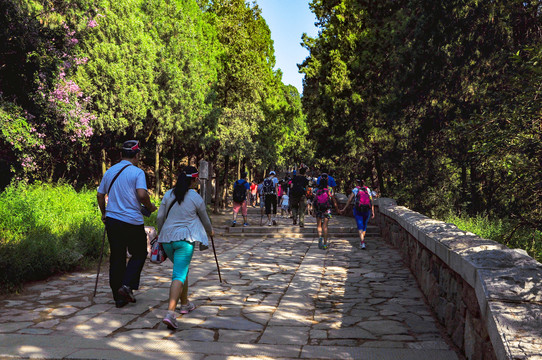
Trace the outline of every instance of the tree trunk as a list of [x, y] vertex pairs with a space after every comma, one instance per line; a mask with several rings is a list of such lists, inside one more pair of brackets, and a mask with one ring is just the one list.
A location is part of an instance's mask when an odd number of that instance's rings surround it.
[[173, 184], [175, 180], [175, 160], [174, 162], [175, 156], [175, 150], [174, 146], [172, 146], [170, 154], [170, 164], [169, 175], [170, 173], [169, 180], [169, 187], [170, 189], [173, 188]]
[[377, 182], [376, 186], [377, 186], [379, 190], [379, 194], [381, 195], [385, 193], [385, 187], [383, 179], [382, 171], [381, 166], [380, 159], [378, 154], [374, 154], [374, 164], [376, 172], [377, 178]]
[[223, 188], [222, 200], [221, 205], [222, 209], [226, 208], [227, 206], [227, 183], [229, 164], [229, 159], [230, 161], [229, 155], [226, 155], [225, 158], [224, 172], [222, 184]]
[[239, 151], [238, 159], [237, 170], [237, 179], [240, 179], [241, 177], [241, 151]]
[[215, 157], [214, 164], [213, 172], [214, 178], [214, 213], [217, 214], [219, 213], [218, 209], [219, 205], [219, 196], [220, 192], [219, 190], [219, 186], [218, 171], [217, 173], [218, 168], [217, 163], [218, 165], [218, 156]]
[[461, 167], [461, 189], [460, 193], [459, 206], [462, 212], [464, 209], [466, 204], [464, 202], [466, 198], [467, 200], [467, 170], [466, 165], [462, 164]]
[[471, 214], [475, 214], [479, 213], [482, 208], [482, 199], [478, 187], [480, 186], [481, 178], [479, 175], [475, 165], [471, 163], [470, 170], [470, 188], [471, 204], [470, 208]]
[[162, 147], [161, 143], [157, 140], [156, 146], [155, 149], [155, 194], [156, 196], [160, 196], [160, 186], [161, 188], [160, 179], [160, 152]]
[[107, 172], [107, 167], [106, 160], [107, 154], [105, 149], [102, 149], [101, 152], [101, 160], [102, 172], [102, 176], [105, 175], [106, 170]]
[[171, 189], [176, 181], [175, 161], [176, 157], [174, 136], [172, 134], [170, 141], [170, 153], [169, 172], [170, 176], [169, 181], [169, 188]]

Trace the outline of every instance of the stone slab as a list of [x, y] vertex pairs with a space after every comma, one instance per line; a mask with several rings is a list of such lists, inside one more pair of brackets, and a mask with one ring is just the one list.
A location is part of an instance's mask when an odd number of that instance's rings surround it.
[[77, 350], [73, 348], [41, 348], [33, 346], [25, 345], [14, 345], [10, 346], [2, 345], [0, 348], [0, 359], [18, 359], [22, 358], [27, 359], [62, 359], [67, 357], [75, 351]]
[[362, 360], [414, 360], [427, 359], [450, 360], [458, 360], [457, 354], [449, 350], [425, 350], [378, 348], [349, 347], [331, 346], [304, 346], [301, 354], [301, 358], [308, 359], [321, 359]]
[[268, 326], [260, 339], [259, 343], [268, 344], [276, 344], [280, 345], [287, 344], [298, 344], [303, 345], [308, 343], [310, 327], [303, 327], [281, 326]]

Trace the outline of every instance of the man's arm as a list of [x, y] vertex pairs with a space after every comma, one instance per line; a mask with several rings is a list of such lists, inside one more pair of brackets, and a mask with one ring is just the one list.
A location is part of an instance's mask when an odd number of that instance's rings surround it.
[[157, 207], [151, 202], [150, 197], [146, 189], [136, 189], [138, 198], [139, 200], [151, 213], [157, 210]]
[[106, 213], [106, 209], [105, 194], [97, 193], [97, 199], [98, 205], [102, 215], [102, 220], [105, 224]]

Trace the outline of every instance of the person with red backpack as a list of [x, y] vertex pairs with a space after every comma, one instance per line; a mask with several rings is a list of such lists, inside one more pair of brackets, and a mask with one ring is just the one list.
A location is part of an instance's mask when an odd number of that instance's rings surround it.
[[331, 216], [331, 209], [333, 205], [338, 213], [339, 212], [337, 203], [331, 192], [330, 188], [328, 186], [328, 175], [324, 173], [320, 176], [320, 180], [318, 184], [318, 188], [314, 191], [313, 205], [317, 220], [317, 227], [319, 239], [318, 248], [324, 250], [328, 248], [328, 223]]
[[345, 210], [353, 200], [354, 201], [353, 212], [357, 225], [360, 236], [360, 248], [365, 251], [366, 247], [365, 240], [364, 240], [369, 219], [372, 212], [372, 218], [374, 218], [374, 207], [371, 190], [368, 187], [364, 186], [364, 181], [360, 179], [357, 179], [358, 186], [355, 187], [349, 197], [346, 204], [340, 213], [344, 213]]

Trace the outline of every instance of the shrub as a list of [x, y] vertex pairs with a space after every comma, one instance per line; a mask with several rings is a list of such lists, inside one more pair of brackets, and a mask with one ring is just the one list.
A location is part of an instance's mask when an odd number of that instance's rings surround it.
[[503, 244], [511, 248], [519, 248], [525, 250], [534, 258], [538, 261], [542, 263], [542, 233], [536, 230], [520, 226], [514, 221], [510, 219], [492, 218], [486, 215], [480, 215], [472, 217], [452, 215], [448, 215], [445, 220], [446, 222], [453, 223], [462, 230], [471, 232], [483, 238], [493, 240]]
[[10, 291], [19, 288], [24, 281], [43, 279], [55, 273], [73, 270], [89, 263], [99, 256], [104, 228], [101, 221], [96, 199], [96, 192], [87, 189], [77, 192], [71, 186], [64, 184], [55, 185], [38, 183], [30, 185], [23, 183], [9, 185], [0, 195], [0, 283], [0, 292]]

